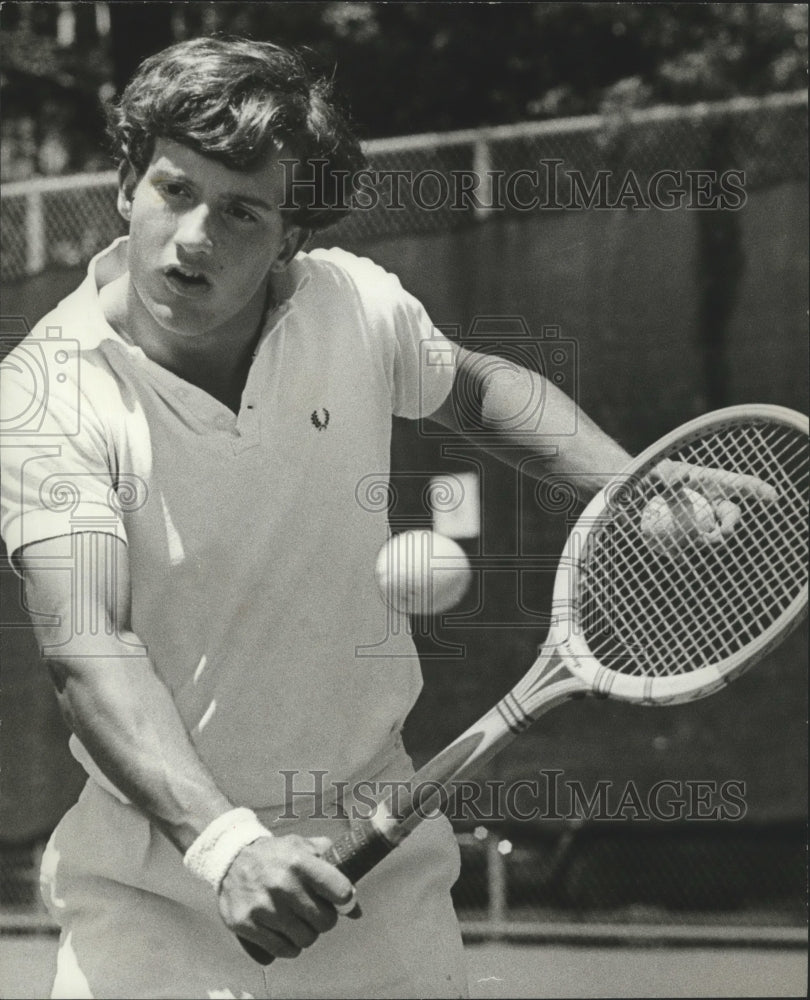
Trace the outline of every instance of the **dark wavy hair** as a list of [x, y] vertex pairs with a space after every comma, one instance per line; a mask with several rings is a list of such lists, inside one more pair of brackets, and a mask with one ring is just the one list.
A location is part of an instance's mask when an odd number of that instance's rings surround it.
[[367, 164], [346, 117], [332, 104], [330, 83], [312, 77], [298, 54], [271, 43], [238, 38], [204, 37], [178, 43], [144, 60], [121, 96], [107, 108], [108, 131], [118, 162], [128, 162], [139, 177], [148, 169], [158, 137], [177, 141], [234, 169], [247, 172], [259, 166], [271, 154], [278, 153], [280, 143], [297, 163], [289, 175], [301, 182], [293, 186], [287, 220], [306, 229], [319, 230], [338, 222], [351, 208], [352, 177]]

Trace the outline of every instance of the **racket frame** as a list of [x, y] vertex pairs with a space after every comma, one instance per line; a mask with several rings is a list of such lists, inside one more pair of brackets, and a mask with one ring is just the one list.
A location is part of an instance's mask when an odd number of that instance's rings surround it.
[[568, 537], [554, 584], [552, 606], [562, 610], [558, 622], [552, 626], [545, 644], [546, 651], [554, 649], [574, 676], [580, 679], [590, 695], [641, 704], [662, 706], [695, 700], [712, 694], [752, 667], [797, 627], [808, 604], [807, 582], [774, 622], [741, 650], [719, 661], [683, 674], [650, 677], [621, 674], [601, 664], [583, 637], [579, 616], [579, 580], [588, 539], [592, 532], [612, 519], [615, 505], [626, 495], [628, 481], [651, 470], [674, 445], [683, 446], [711, 431], [718, 431], [741, 420], [778, 423], [807, 435], [810, 429], [807, 418], [793, 410], [768, 404], [750, 404], [728, 407], [698, 417], [673, 430], [635, 457], [623, 472], [611, 480], [586, 506]]

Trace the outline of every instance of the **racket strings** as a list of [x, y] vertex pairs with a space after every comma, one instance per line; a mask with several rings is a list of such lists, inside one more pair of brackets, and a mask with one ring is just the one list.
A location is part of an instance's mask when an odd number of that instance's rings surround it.
[[[656, 548], [642, 530], [642, 515], [653, 499], [662, 499], [671, 510], [684, 505], [682, 489], [647, 473], [631, 484], [629, 496], [623, 496], [617, 510], [601, 530], [592, 530], [579, 569], [578, 624], [594, 656], [611, 669], [636, 677], [674, 676], [727, 660], [758, 639], [788, 609], [806, 584], [808, 551], [807, 527], [808, 465], [807, 437], [796, 428], [754, 421], [720, 427], [675, 449], [666, 457], [692, 465], [727, 471], [711, 500], [733, 499], [741, 515], [731, 534], [709, 543], [699, 533], [678, 539], [677, 549]], [[744, 493], [741, 477], [755, 477], [777, 490], [775, 501]], [[699, 475], [684, 485], [697, 492], [702, 488]]]
[[[791, 515], [787, 520], [788, 533], [793, 528], [798, 541], [801, 536], [800, 528], [804, 518], [804, 505], [806, 501], [808, 460], [806, 448], [791, 447], [791, 442], [771, 428], [764, 434], [760, 428], [753, 428], [747, 439], [748, 450], [742, 450], [742, 440], [730, 442], [729, 457], [743, 463], [749, 457], [752, 474], [778, 487], [784, 507], [780, 505], [766, 508], [764, 514], [779, 516], [785, 510]], [[695, 456], [695, 461], [702, 461], [699, 449]], [[711, 460], [713, 456], [709, 453], [706, 458]]]
[[[807, 470], [807, 455], [797, 451], [793, 454], [788, 450], [786, 442], [782, 441], [777, 449], [773, 448], [775, 436], [772, 431], [767, 437], [758, 430], [755, 438], [747, 443], [756, 450], [754, 454], [758, 460], [751, 464], [755, 475], [778, 486], [785, 506], [791, 516], [784, 520], [788, 533], [793, 530], [797, 541], [800, 537], [799, 529], [803, 515], [802, 507], [807, 486], [807, 473], [801, 474], [803, 469]], [[745, 456], [738, 444], [730, 449], [730, 457], [743, 461]], [[767, 507], [764, 512], [765, 516], [772, 513], [778, 517], [782, 510], [782, 506], [775, 506], [772, 511]]]
[[[790, 588], [782, 587], [783, 595], [787, 599], [782, 602], [778, 601], [780, 579], [790, 564], [779, 561], [774, 538], [774, 527], [780, 528], [785, 537], [782, 542], [800, 541], [800, 535], [794, 530], [784, 531], [785, 527], [793, 528], [795, 520], [789, 518], [780, 526], [775, 523], [777, 519], [770, 515], [779, 508], [774, 505], [764, 505], [761, 520], [751, 519], [748, 523], [758, 529], [753, 532], [759, 557], [746, 563], [740, 550], [742, 537], [735, 534], [730, 537], [728, 544], [729, 554], [734, 557], [729, 564], [742, 566], [746, 570], [746, 574], [757, 586], [753, 591], [739, 586], [742, 573], [731, 579], [738, 585], [733, 591], [736, 600], [741, 601], [750, 621], [763, 614], [763, 594], [772, 603], [777, 598], [771, 616], [775, 618], [781, 608], [789, 603]], [[780, 469], [775, 454], [771, 449], [771, 460], [762, 462], [762, 468], [749, 464], [749, 468], [767, 480], [781, 477], [774, 477], [773, 472]], [[747, 454], [759, 454], [756, 450], [751, 451], [750, 446], [753, 442], [749, 439], [744, 453], [738, 442], [732, 441], [728, 452], [733, 460], [740, 461]], [[738, 615], [737, 627], [743, 626], [742, 634], [750, 639], [752, 634], [751, 629], [745, 629], [746, 620]], [[696, 456], [702, 461], [715, 457], [698, 452]], [[783, 550], [788, 556], [797, 550], [788, 547]], [[802, 563], [799, 558], [794, 558], [794, 566], [802, 567]], [[761, 622], [767, 623], [767, 608]], [[703, 558], [703, 569], [707, 570], [707, 560]], [[796, 514], [797, 508], [794, 502], [791, 510]], [[786, 492], [783, 488], [783, 498]]]
[[[789, 463], [781, 464], [785, 457], [785, 449], [781, 448], [778, 452], [771, 450], [771, 461], [779, 474], [775, 477], [784, 500], [783, 506], [776, 506], [773, 511], [767, 511], [771, 516], [771, 523], [777, 529], [784, 532], [787, 541], [793, 541], [795, 548], [793, 561], [799, 574], [804, 575], [807, 549], [806, 534], [802, 532], [806, 525], [806, 499], [808, 488], [808, 467], [807, 454], [786, 457], [795, 459]], [[790, 549], [785, 555], [790, 556]]]
[[[733, 632], [726, 624], [728, 614], [731, 609], [730, 600], [723, 600], [724, 594], [714, 595], [702, 605], [690, 608], [682, 594], [689, 595], [692, 590], [691, 581], [676, 565], [673, 585], [668, 592], [660, 587], [654, 587], [649, 579], [646, 584], [649, 603], [646, 622], [647, 630], [643, 634], [638, 631], [638, 623], [628, 616], [622, 616], [620, 607], [614, 603], [605, 619], [615, 630], [615, 636], [625, 643], [628, 653], [633, 655], [635, 661], [624, 670], [637, 675], [669, 673], [666, 661], [676, 656], [678, 664], [692, 661], [702, 667], [712, 660], [706, 639], [710, 637], [715, 640], [715, 644], [731, 641]], [[647, 644], [650, 630], [669, 634], [669, 645], [665, 648]], [[631, 569], [639, 580], [643, 580], [649, 567], [637, 565]], [[628, 617], [623, 629], [615, 628], [618, 617]], [[682, 629], [673, 629], [670, 624], [673, 620], [681, 622]], [[744, 637], [752, 638], [746, 629]], [[691, 623], [691, 628], [685, 628], [687, 622]]]
[[[770, 476], [780, 495], [780, 504], [764, 505], [761, 518], [752, 521], [752, 533], [759, 544], [761, 559], [758, 566], [774, 571], [778, 568], [781, 575], [788, 573], [794, 582], [800, 582], [805, 578], [807, 557], [806, 514], [808, 479], [808, 464], [806, 451], [802, 454], [800, 450], [790, 452], [783, 441], [778, 448], [772, 447], [777, 436], [772, 432], [767, 438], [760, 432], [755, 443], [762, 468], [756, 472], [763, 479]], [[783, 589], [786, 596], [789, 588]]]
[[[691, 609], [691, 613], [699, 627], [697, 632], [689, 631], [680, 636], [676, 632], [670, 635], [681, 660], [697, 655], [700, 649], [696, 636], [709, 634], [713, 628], [718, 637], [731, 631], [726, 624], [731, 599], [727, 592], [718, 592], [706, 606]], [[648, 623], [652, 628], [665, 629], [671, 615], [683, 614], [684, 610], [680, 587], [688, 594], [692, 583], [676, 561], [671, 568], [674, 578], [671, 582], [674, 586], [669, 594], [663, 593], [658, 589], [649, 591]], [[629, 619], [622, 630], [616, 629], [616, 634], [626, 643], [629, 649], [634, 645], [636, 655], [644, 648], [642, 644], [645, 638], [634, 635], [632, 630], [637, 625]], [[634, 574], [638, 577], [646, 575], [649, 567], [639, 561], [643, 556], [642, 552], [634, 552], [635, 560], [631, 566], [620, 553], [616, 563], [630, 576]], [[636, 666], [634, 673], [642, 674], [650, 672], [650, 663]], [[609, 618], [605, 617], [616, 628], [617, 620], [613, 607]], [[654, 647], [647, 650], [648, 659], [654, 658], [657, 651]], [[763, 605], [759, 610], [766, 610]]]

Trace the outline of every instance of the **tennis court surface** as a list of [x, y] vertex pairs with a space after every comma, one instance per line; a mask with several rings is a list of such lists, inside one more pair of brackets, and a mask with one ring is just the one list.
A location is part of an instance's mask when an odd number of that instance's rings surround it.
[[[513, 944], [494, 942], [467, 946], [471, 998], [620, 997], [779, 997], [806, 996], [807, 972], [807, 952], [796, 948], [618, 946]], [[47, 997], [54, 967], [56, 939], [47, 935], [10, 935], [0, 937], [0, 996], [6, 1000], [30, 1000]]]

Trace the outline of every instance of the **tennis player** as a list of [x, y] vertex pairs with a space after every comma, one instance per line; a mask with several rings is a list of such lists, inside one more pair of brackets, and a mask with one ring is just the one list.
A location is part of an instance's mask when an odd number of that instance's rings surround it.
[[[565, 436], [574, 404], [538, 375], [481, 365], [442, 337], [417, 301], [380, 267], [339, 250], [302, 252], [306, 238], [345, 214], [334, 193], [363, 162], [357, 142], [320, 84], [311, 80], [296, 56], [269, 43], [198, 38], [172, 47], [144, 62], [110, 116], [120, 167], [118, 206], [130, 232], [92, 260], [82, 284], [47, 315], [4, 365], [5, 426], [2, 531], [14, 569], [22, 575], [36, 634], [71, 732], [70, 747], [89, 775], [80, 799], [56, 828], [42, 862], [43, 893], [61, 932], [53, 997], [450, 997], [467, 995], [462, 943], [449, 896], [460, 862], [451, 827], [443, 817], [426, 822], [357, 889], [320, 856], [345, 829], [357, 781], [405, 780], [413, 772], [399, 733], [422, 684], [415, 650], [404, 630], [388, 639], [384, 657], [356, 656], [356, 648], [384, 638], [387, 614], [372, 577], [375, 558], [388, 533], [385, 512], [370, 513], [355, 496], [365, 476], [388, 473], [392, 417], [433, 416], [454, 428], [454, 392], [479, 401], [482, 425], [501, 428], [502, 441], [549, 459], [594, 490], [629, 457], [580, 413], [576, 436]], [[542, 433], [527, 441], [512, 418], [542, 398]], [[316, 189], [291, 182], [290, 164], [316, 160]], [[283, 960], [264, 967], [246, 953], [240, 938]], [[32, 356], [47, 368], [47, 381], [31, 382]]]

